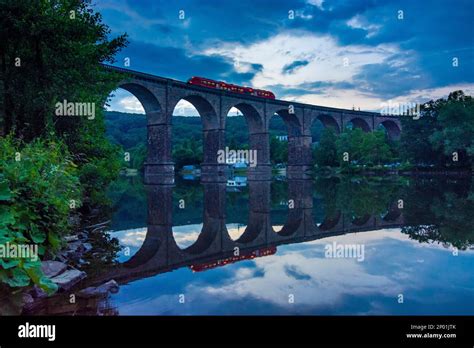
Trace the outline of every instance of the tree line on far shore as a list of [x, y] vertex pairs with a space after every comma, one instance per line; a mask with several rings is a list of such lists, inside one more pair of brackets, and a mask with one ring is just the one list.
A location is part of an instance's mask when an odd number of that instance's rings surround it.
[[338, 136], [330, 127], [324, 130], [318, 147], [314, 148], [314, 157], [317, 168], [336, 167], [344, 171], [352, 171], [357, 168], [383, 168], [402, 169], [439, 170], [454, 169], [471, 170], [474, 159], [474, 101], [471, 96], [467, 96], [461, 91], [453, 91], [448, 97], [428, 102], [422, 105], [420, 118], [401, 116], [402, 131], [400, 140], [390, 140], [385, 131], [381, 129], [366, 133], [359, 129], [346, 129]]

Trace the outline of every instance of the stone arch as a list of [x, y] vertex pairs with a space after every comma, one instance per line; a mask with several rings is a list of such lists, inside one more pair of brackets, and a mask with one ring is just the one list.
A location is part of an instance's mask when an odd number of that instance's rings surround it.
[[241, 236], [235, 241], [235, 243], [242, 244], [246, 244], [250, 243], [254, 241], [263, 234], [266, 228], [268, 218], [266, 215], [259, 212], [252, 212], [252, 210], [249, 214], [249, 222], [245, 230]]
[[135, 96], [140, 102], [144, 108], [147, 119], [148, 124], [158, 123], [162, 121], [162, 108], [160, 103], [153, 93], [146, 87], [136, 82], [125, 82], [120, 84], [119, 84], [118, 88], [121, 88], [129, 92]]
[[217, 129], [219, 128], [219, 119], [216, 110], [212, 104], [204, 97], [200, 95], [196, 94], [184, 94], [175, 98], [172, 102], [169, 109], [171, 113], [172, 112], [180, 100], [184, 100], [188, 102], [193, 105], [198, 112], [201, 118], [203, 127], [204, 130]]
[[265, 181], [259, 182], [253, 181], [249, 181], [249, 197], [248, 202], [249, 208], [248, 223], [246, 228], [242, 235], [234, 241], [237, 244], [248, 244], [254, 242], [264, 242], [265, 233], [269, 224], [270, 197], [271, 187], [270, 189], [271, 181]]
[[[270, 145], [269, 152], [270, 159], [276, 163], [284, 163], [288, 164], [294, 150], [294, 138], [301, 135], [302, 130], [298, 118], [293, 114], [289, 113], [288, 109], [284, 108], [282, 109], [278, 109], [273, 112], [269, 112], [268, 115], [267, 125], [269, 136], [269, 141]], [[283, 156], [277, 160], [276, 154], [277, 148], [286, 152], [286, 156]], [[274, 132], [279, 129], [277, 139], [270, 137], [270, 132]], [[283, 124], [283, 129], [279, 127]], [[279, 132], [283, 131], [283, 135]]]
[[203, 153], [201, 165], [201, 181], [206, 182], [223, 181], [225, 177], [224, 169], [219, 166], [218, 159], [218, 151], [224, 148], [224, 133], [221, 126], [221, 122], [218, 111], [216, 107], [217, 100], [215, 96], [202, 93], [184, 91], [183, 93], [178, 93], [172, 96], [169, 110], [171, 114], [180, 100], [184, 100], [191, 104], [197, 111], [200, 117], [202, 126], [202, 135]]
[[258, 111], [256, 107], [251, 104], [244, 102], [237, 102], [230, 105], [225, 111], [224, 109], [223, 115], [226, 117], [231, 109], [235, 108], [241, 112], [246, 120], [249, 131], [249, 133], [262, 132], [264, 131], [264, 125], [263, 118], [259, 111]]
[[[286, 108], [275, 111], [275, 113], [271, 116], [274, 117], [274, 114], [278, 114], [283, 120], [287, 128], [288, 136], [291, 137], [299, 136], [303, 135], [303, 132], [301, 124], [296, 114], [290, 114], [288, 109]], [[297, 112], [297, 110], [294, 111]]]
[[183, 253], [194, 255], [198, 255], [203, 253], [208, 250], [211, 245], [214, 241], [216, 237], [220, 232], [221, 228], [221, 224], [216, 220], [212, 220], [204, 223], [201, 232], [196, 240], [193, 244], [186, 248], [182, 249], [177, 246]]
[[355, 118], [351, 118], [347, 124], [352, 123], [355, 128], [359, 128], [363, 130], [365, 132], [370, 132], [371, 130], [371, 128], [368, 122], [362, 118], [360, 117], [353, 117]]
[[312, 120], [312, 123], [318, 120], [327, 128], [330, 127], [334, 129], [337, 134], [341, 133], [340, 132], [340, 129], [339, 124], [336, 119], [332, 115], [328, 114], [319, 114], [317, 117]]
[[401, 210], [397, 209], [396, 209], [388, 211], [386, 214], [384, 214], [381, 219], [387, 222], [394, 222], [398, 220], [398, 219], [401, 215]]
[[390, 140], [397, 140], [400, 138], [401, 130], [399, 126], [395, 121], [391, 120], [386, 120], [379, 122], [378, 126], [383, 126], [385, 129]]
[[341, 211], [337, 211], [334, 217], [326, 217], [324, 220], [318, 227], [320, 231], [328, 231], [334, 229], [338, 224], [342, 216], [342, 215]]
[[155, 257], [159, 251], [166, 247], [167, 236], [171, 234], [172, 228], [172, 186], [168, 185], [145, 185], [147, 197], [147, 226], [145, 239], [139, 250], [128, 260], [123, 263], [123, 266], [127, 268], [135, 268], [147, 263]]
[[204, 195], [203, 218], [202, 217], [203, 225], [200, 234], [194, 243], [185, 248], [180, 248], [173, 236], [173, 248], [177, 248], [179, 253], [186, 256], [184, 257], [200, 255], [216, 251], [216, 246], [219, 251], [221, 246], [218, 238], [225, 227], [225, 194], [226, 186], [222, 183], [214, 183], [210, 184], [203, 184]]
[[287, 222], [283, 225], [282, 229], [278, 232], [272, 229], [274, 233], [277, 233], [278, 235], [287, 237], [292, 235], [296, 233], [296, 232], [302, 225], [304, 221], [304, 214], [303, 209], [297, 208], [295, 209], [291, 209], [289, 212]]
[[152, 259], [157, 253], [159, 249], [165, 245], [163, 238], [166, 234], [171, 233], [171, 226], [161, 226], [163, 225], [155, 226], [152, 225], [147, 227], [147, 231], [145, 239], [142, 245], [138, 251], [128, 260], [123, 263], [123, 266], [127, 268], [135, 268], [146, 263]]
[[289, 179], [287, 188], [288, 210], [287, 218], [282, 228], [277, 233], [272, 226], [272, 230], [280, 236], [288, 237], [294, 235], [303, 228], [304, 229], [305, 218], [307, 212], [312, 210], [312, 196], [313, 188], [311, 180], [293, 180]]
[[145, 167], [144, 181], [148, 184], [172, 184], [174, 181], [174, 168], [171, 157], [170, 139], [171, 135], [171, 128], [167, 121], [166, 108], [166, 102], [163, 97], [156, 93], [158, 91], [148, 87], [146, 82], [134, 79], [127, 79], [118, 84], [117, 88], [121, 88], [127, 91], [136, 97], [144, 108], [147, 121], [147, 153]]
[[223, 104], [225, 105], [222, 109], [222, 115], [224, 124], [230, 109], [235, 108], [243, 114], [247, 124], [249, 137], [248, 136], [249, 145], [249, 149], [256, 152], [256, 166], [249, 166], [247, 174], [248, 180], [265, 180], [271, 178], [271, 169], [270, 162], [268, 129], [265, 123], [264, 104], [255, 102], [248, 102], [235, 98], [223, 98]]
[[351, 222], [353, 225], [358, 226], [364, 226], [368, 222], [371, 217], [371, 215], [369, 214], [365, 214], [365, 215], [358, 217], [353, 218]]

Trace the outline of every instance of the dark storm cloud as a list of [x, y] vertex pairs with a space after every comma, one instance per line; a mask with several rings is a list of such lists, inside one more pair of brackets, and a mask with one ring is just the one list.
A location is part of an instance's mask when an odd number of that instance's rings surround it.
[[362, 71], [354, 77], [355, 82], [359, 90], [364, 92], [367, 94], [377, 95], [384, 99], [390, 99], [402, 95], [408, 91], [416, 89], [428, 88], [430, 80], [428, 76], [413, 74], [413, 72], [408, 73], [402, 72], [395, 67], [389, 67], [385, 64], [370, 64], [363, 67]]
[[135, 1], [129, 0], [126, 4], [149, 20], [165, 20], [172, 26], [180, 27], [179, 12], [184, 11], [184, 20], [189, 20], [189, 26], [180, 30], [177, 34], [188, 35], [193, 44], [214, 40], [250, 43], [258, 39], [264, 39], [276, 33], [283, 25], [288, 16], [288, 10], [304, 7], [306, 2], [302, 0], [291, 1], [285, 0], [243, 0], [235, 1], [225, 0], [221, 1], [211, 0], [176, 0], [172, 1], [154, 0], [147, 0]]
[[[171, 47], [163, 47], [141, 42], [131, 41], [127, 48], [117, 55], [117, 62], [115, 65], [123, 67], [124, 58], [130, 58], [130, 69], [184, 81], [191, 77], [198, 74], [215, 79], [222, 79], [227, 76], [232, 76], [233, 81], [242, 82], [249, 82], [255, 73], [238, 73], [234, 71], [233, 65], [221, 57], [198, 55], [190, 55], [183, 49]], [[255, 66], [256, 71], [262, 67]]]
[[[131, 56], [133, 69], [184, 80], [193, 75], [202, 75], [231, 82], [249, 84], [254, 75], [262, 70], [262, 66], [255, 66], [245, 73], [239, 73], [228, 59], [216, 56], [210, 57], [194, 53], [224, 43], [234, 43], [246, 46], [269, 38], [287, 30], [297, 29], [334, 38], [340, 46], [364, 45], [369, 51], [383, 44], [399, 47], [399, 51], [379, 64], [364, 64], [351, 83], [344, 85], [316, 81], [313, 86], [303, 84], [285, 92], [289, 94], [303, 91], [317, 93], [326, 88], [354, 88], [361, 92], [384, 98], [391, 98], [418, 89], [435, 88], [457, 83], [474, 83], [474, 27], [472, 20], [474, 9], [474, 0], [459, 0], [455, 2], [440, 0], [421, 1], [407, 0], [325, 0], [321, 8], [312, 4], [317, 1], [259, 0], [220, 1], [212, 0], [143, 0], [139, 1], [125, 0], [113, 1], [96, 1], [105, 21], [114, 29], [114, 33], [129, 32], [132, 43], [119, 57]], [[304, 65], [304, 61], [300, 60], [286, 66], [283, 70], [289, 73]], [[181, 9], [185, 14], [184, 21], [177, 18]], [[459, 61], [459, 66], [453, 68], [452, 61], [456, 57]], [[288, 17], [290, 9], [296, 14], [294, 20]], [[275, 86], [281, 93], [285, 93], [283, 86]], [[398, 19], [399, 11], [403, 11], [403, 19]]]
[[309, 61], [305, 60], [297, 60], [299, 61], [294, 61], [294, 62], [283, 67], [283, 72], [289, 74], [300, 68], [309, 64]]
[[[457, 1], [453, 3], [441, 0], [435, 0], [428, 2], [405, 0], [390, 1], [326, 1], [323, 5], [325, 9], [333, 8], [333, 11], [322, 11], [314, 6], [306, 12], [314, 15], [311, 20], [297, 19], [294, 25], [304, 29], [334, 36], [341, 45], [362, 44], [372, 46], [383, 44], [398, 44], [403, 51], [411, 51], [418, 59], [409, 58], [401, 70], [391, 66], [389, 60], [383, 64], [369, 65], [365, 66], [357, 78], [365, 83], [366, 88], [390, 94], [403, 93], [418, 87], [438, 87], [450, 84], [474, 81], [474, 27], [472, 17], [474, 13], [474, 1], [469, 0]], [[355, 16], [359, 16], [366, 21], [362, 28], [352, 28], [346, 23]], [[381, 74], [385, 77], [396, 77], [391, 80], [399, 82], [386, 84], [375, 78]], [[457, 68], [453, 68], [451, 60], [456, 56], [460, 63]], [[375, 33], [367, 38], [369, 26], [376, 26]], [[403, 15], [403, 19], [398, 19], [399, 15]], [[420, 74], [422, 81], [417, 81]]]

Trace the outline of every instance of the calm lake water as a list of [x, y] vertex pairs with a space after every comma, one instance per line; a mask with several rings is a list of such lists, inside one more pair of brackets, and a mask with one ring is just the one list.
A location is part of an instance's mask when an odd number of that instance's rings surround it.
[[425, 315], [474, 314], [474, 230], [471, 217], [474, 210], [474, 192], [469, 179], [451, 179], [361, 178], [347, 177], [297, 181], [248, 182], [242, 177], [225, 184], [202, 184], [198, 181], [179, 179], [174, 187], [143, 185], [138, 178], [121, 179], [109, 191], [114, 206], [110, 235], [118, 240], [123, 248], [115, 255], [118, 265], [104, 269], [97, 276], [97, 283], [115, 278], [121, 289], [108, 300], [118, 315], [270, 315], [274, 314], [345, 315], [388, 314]]

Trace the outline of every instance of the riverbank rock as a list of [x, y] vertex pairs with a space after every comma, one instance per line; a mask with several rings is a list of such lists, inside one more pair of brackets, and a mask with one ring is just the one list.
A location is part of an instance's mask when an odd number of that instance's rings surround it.
[[30, 293], [34, 299], [40, 299], [47, 298], [48, 296], [48, 294], [46, 292], [36, 285], [35, 284]]
[[109, 292], [114, 293], [115, 293], [119, 290], [119, 286], [117, 282], [115, 280], [111, 280], [97, 287], [89, 287], [79, 291], [77, 294], [78, 297], [83, 298], [88, 298], [102, 296], [106, 296]]
[[68, 244], [66, 249], [62, 254], [68, 261], [72, 261], [76, 262], [81, 258], [83, 254], [86, 250], [82, 241], [75, 241]]
[[67, 265], [65, 263], [57, 261], [42, 261], [41, 266], [41, 268], [43, 272], [47, 277], [51, 278], [56, 276], [62, 273], [67, 269]]
[[61, 274], [56, 276], [50, 279], [59, 286], [61, 290], [66, 290], [66, 291], [70, 289], [76, 284], [86, 277], [86, 273], [78, 270], [72, 269], [73, 270], [68, 270]]
[[26, 292], [22, 294], [23, 309], [24, 308], [30, 308], [32, 307], [34, 303], [34, 299], [32, 295], [30, 293], [26, 293]]

